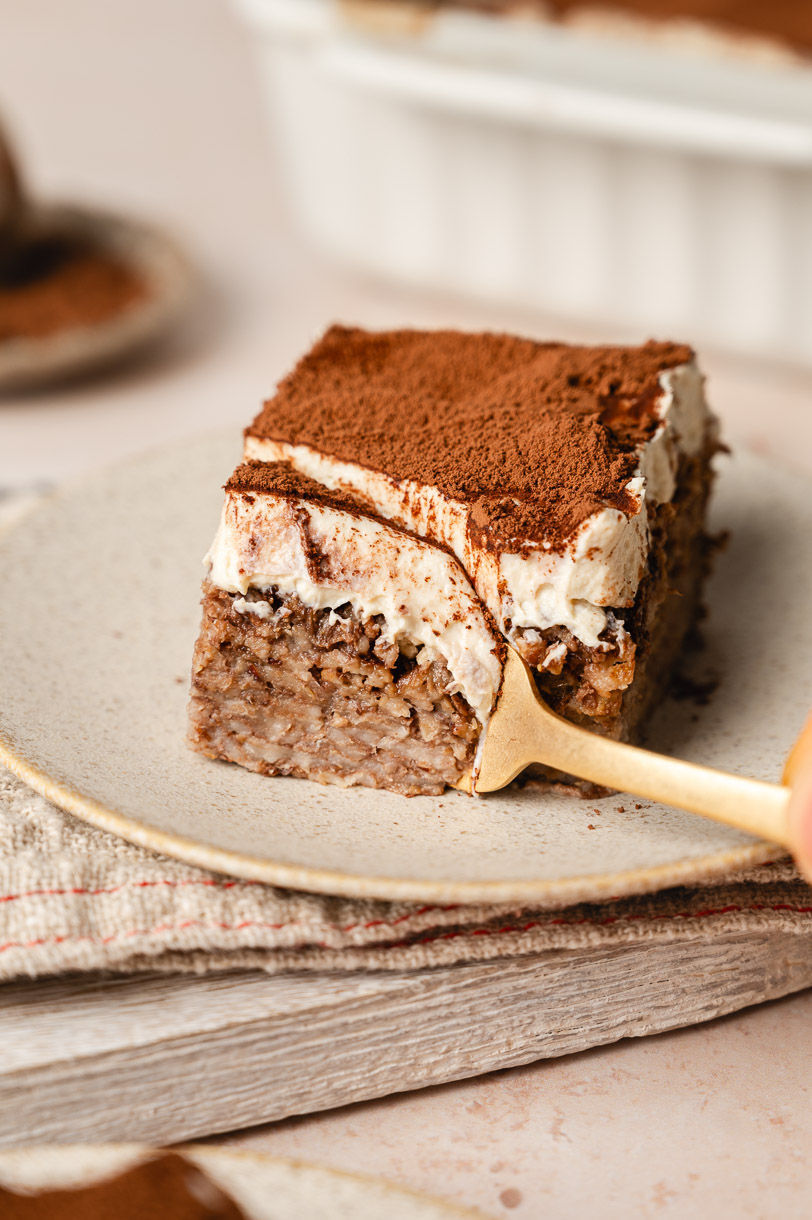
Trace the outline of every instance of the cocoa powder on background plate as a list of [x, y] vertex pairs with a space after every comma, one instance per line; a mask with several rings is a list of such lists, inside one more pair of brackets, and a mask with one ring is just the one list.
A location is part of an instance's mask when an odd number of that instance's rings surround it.
[[110, 320], [144, 298], [148, 292], [147, 286], [137, 273], [115, 254], [73, 238], [54, 236], [22, 252], [12, 271], [0, 280], [0, 343], [16, 339], [40, 339], [64, 330], [97, 325]]
[[50, 1190], [36, 1195], [19, 1195], [0, 1188], [0, 1215], [5, 1220], [159, 1220], [164, 1217], [168, 1220], [246, 1220], [242, 1210], [193, 1165], [178, 1155], [169, 1153], [143, 1162], [118, 1175], [84, 1188], [68, 1190]]

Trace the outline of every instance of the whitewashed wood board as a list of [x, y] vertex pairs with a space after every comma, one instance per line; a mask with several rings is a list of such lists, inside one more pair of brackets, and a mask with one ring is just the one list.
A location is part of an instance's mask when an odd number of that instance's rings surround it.
[[207, 1135], [462, 1078], [702, 1021], [812, 985], [812, 936], [775, 932], [733, 934], [713, 939], [627, 945], [607, 950], [554, 951], [518, 959], [401, 973], [268, 975], [255, 971], [202, 976], [92, 977], [5, 985], [0, 994], [0, 1146], [125, 1139], [165, 1143]]

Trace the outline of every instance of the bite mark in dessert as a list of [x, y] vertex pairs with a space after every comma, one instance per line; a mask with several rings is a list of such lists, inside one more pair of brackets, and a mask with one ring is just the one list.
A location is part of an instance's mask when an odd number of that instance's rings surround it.
[[503, 644], [487, 611], [481, 605], [455, 556], [366, 512], [286, 465], [254, 463], [241, 466], [227, 485], [221, 524], [209, 555], [210, 570], [204, 591], [203, 625], [194, 657], [191, 711], [192, 740], [198, 750], [267, 774], [293, 775], [342, 784], [361, 783], [407, 793], [438, 793], [470, 773], [500, 686]]
[[[227, 712], [228, 697], [201, 692], [200, 683], [236, 677], [233, 633], [239, 628], [240, 649], [255, 647], [259, 622], [290, 655], [248, 671], [258, 684], [252, 695], [255, 707], [276, 696], [276, 678], [294, 665], [288, 637], [320, 673], [313, 649], [341, 616], [345, 657], [359, 645], [348, 636], [375, 622], [385, 641], [433, 662], [437, 652], [448, 676], [437, 689], [464, 703], [468, 753], [450, 749], [455, 762], [469, 767], [499, 688], [499, 670], [493, 623], [534, 668], [542, 695], [564, 716], [614, 736], [631, 738], [667, 681], [695, 612], [706, 564], [703, 525], [716, 433], [692, 351], [683, 345], [650, 343], [636, 348], [592, 348], [535, 342], [504, 335], [401, 331], [378, 334], [334, 326], [285, 380], [246, 433], [245, 465], [228, 486], [223, 521], [211, 553], [204, 622], [196, 663], [192, 737], [199, 749], [267, 770], [423, 792], [454, 781], [445, 765], [429, 784], [404, 771], [394, 784], [379, 760], [389, 747], [363, 737], [379, 761], [371, 768], [355, 745], [349, 756], [328, 733], [319, 760], [308, 757], [255, 756], [259, 710], [250, 731]], [[478, 640], [480, 672], [484, 653], [493, 658], [487, 688], [473, 682], [452, 642]], [[408, 708], [412, 731], [400, 741], [403, 756], [429, 733], [426, 709]], [[201, 669], [201, 650], [220, 630], [227, 633]], [[429, 611], [433, 630], [443, 623], [433, 643], [416, 630]], [[411, 576], [401, 597], [402, 573], [426, 570], [423, 590]], [[352, 656], [355, 678], [369, 686], [373, 675]], [[378, 662], [387, 646], [365, 635]], [[376, 712], [367, 698], [365, 729], [372, 730]], [[249, 608], [265, 589], [267, 612]], [[423, 751], [419, 767], [430, 773], [435, 765]], [[200, 698], [208, 700], [203, 738]], [[473, 632], [450, 631], [465, 620]]]

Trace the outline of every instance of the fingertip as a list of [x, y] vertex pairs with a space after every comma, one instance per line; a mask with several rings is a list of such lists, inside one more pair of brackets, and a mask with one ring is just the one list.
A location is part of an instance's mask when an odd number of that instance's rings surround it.
[[807, 767], [794, 784], [790, 801], [789, 816], [790, 835], [794, 852], [800, 868], [811, 881], [812, 879], [812, 768]]

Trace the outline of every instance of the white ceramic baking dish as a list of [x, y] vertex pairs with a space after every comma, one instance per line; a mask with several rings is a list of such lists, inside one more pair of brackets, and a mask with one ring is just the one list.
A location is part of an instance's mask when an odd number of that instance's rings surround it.
[[778, 66], [587, 34], [528, 19], [491, 17], [447, 9], [400, 32], [355, 19], [348, 4], [332, 0], [236, 0], [255, 34], [267, 102], [276, 131], [293, 212], [318, 246], [354, 264], [401, 281], [537, 308], [558, 315], [618, 324], [640, 334], [670, 334], [732, 349], [812, 363], [812, 67], [789, 63]]

